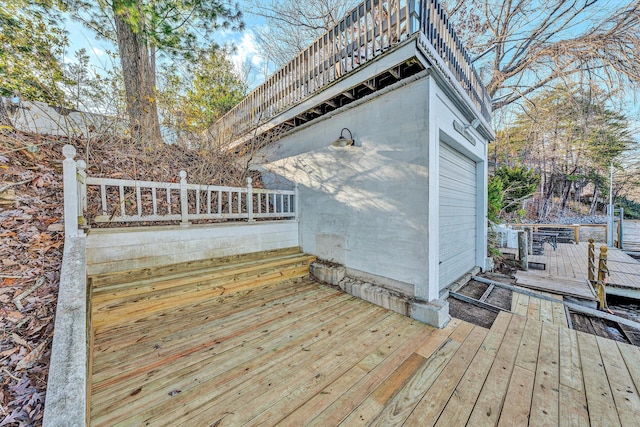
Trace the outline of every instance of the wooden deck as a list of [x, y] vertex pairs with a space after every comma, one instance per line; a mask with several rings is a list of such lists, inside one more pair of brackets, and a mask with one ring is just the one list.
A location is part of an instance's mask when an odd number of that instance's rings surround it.
[[[501, 312], [490, 330], [455, 319], [440, 331], [307, 279], [292, 278], [283, 282], [254, 280], [264, 275], [245, 261], [244, 281], [228, 276], [236, 290], [219, 283], [206, 287], [202, 280], [196, 280], [204, 298], [195, 298], [190, 291], [163, 296], [167, 287], [154, 285], [148, 273], [129, 272], [129, 280], [146, 282], [147, 292], [137, 294], [111, 279], [95, 278], [94, 298], [102, 292], [103, 300], [94, 303], [94, 314], [117, 298], [118, 317], [103, 311], [99, 323], [93, 325], [91, 403], [91, 425], [288, 425], [473, 426], [496, 425], [636, 425], [640, 415], [640, 349], [578, 332], [538, 319]], [[293, 267], [283, 261], [297, 255], [276, 254], [280, 261], [262, 259], [259, 263], [282, 264], [283, 276], [295, 276]], [[240, 269], [225, 262], [213, 268], [219, 276]], [[200, 277], [203, 266], [196, 271], [185, 276]], [[122, 292], [129, 292], [132, 299], [126, 303]]]
[[[587, 270], [587, 257], [588, 243], [582, 242], [578, 244], [558, 244], [558, 248], [554, 251], [549, 245], [545, 245], [544, 255], [529, 256], [529, 261], [546, 264], [546, 270], [538, 270], [530, 269], [526, 275], [545, 277], [553, 279], [561, 278], [576, 279], [581, 282], [588, 277]], [[611, 287], [640, 292], [640, 263], [617, 248], [608, 248], [608, 265], [610, 273], [607, 284]], [[600, 245], [596, 242], [596, 257], [598, 256]], [[514, 253], [516, 251], [501, 249], [506, 252]]]

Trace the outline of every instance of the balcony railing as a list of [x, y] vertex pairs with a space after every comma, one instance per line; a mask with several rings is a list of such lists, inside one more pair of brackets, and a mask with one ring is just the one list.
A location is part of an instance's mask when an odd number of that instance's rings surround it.
[[290, 62], [278, 70], [217, 122], [214, 126], [218, 133], [240, 136], [304, 100], [341, 77], [363, 64], [384, 53], [410, 36], [420, 31], [433, 47], [454, 79], [459, 82], [479, 111], [489, 121], [491, 112], [490, 99], [462, 44], [437, 0], [366, 0], [354, 9], [333, 28], [320, 37]]

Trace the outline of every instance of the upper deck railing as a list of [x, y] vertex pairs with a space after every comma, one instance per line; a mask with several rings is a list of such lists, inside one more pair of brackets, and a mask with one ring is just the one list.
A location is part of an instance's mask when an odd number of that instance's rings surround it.
[[385, 52], [418, 31], [422, 32], [453, 76], [461, 85], [485, 119], [490, 120], [491, 106], [490, 98], [476, 71], [472, 66], [470, 58], [456, 34], [443, 9], [437, 0], [366, 0], [355, 8], [333, 28], [320, 37], [290, 62], [278, 70], [217, 122], [214, 126], [219, 132], [231, 132], [235, 136], [243, 135], [259, 124], [265, 122], [312, 95], [342, 76]]

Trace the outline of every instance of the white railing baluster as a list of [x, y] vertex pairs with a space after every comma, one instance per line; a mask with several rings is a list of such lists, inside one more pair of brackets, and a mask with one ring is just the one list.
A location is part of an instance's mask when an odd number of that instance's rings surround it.
[[125, 200], [124, 185], [119, 185], [120, 208], [120, 216], [124, 217], [126, 216], [125, 207]]
[[166, 199], [168, 207], [167, 206], [168, 214], [170, 215], [172, 210], [171, 207], [171, 188], [168, 186], [166, 186]]
[[218, 202], [217, 211], [218, 215], [221, 215], [222, 213], [222, 191], [220, 190], [217, 191], [218, 197]]
[[200, 189], [199, 187], [196, 191], [196, 209], [195, 213], [196, 215], [200, 214]]
[[141, 217], [142, 215], [142, 205], [141, 194], [141, 190], [140, 186], [136, 185], [136, 194], [137, 210], [138, 216]]
[[180, 171], [179, 175], [180, 177], [180, 191], [181, 213], [181, 225], [185, 225], [185, 226], [189, 224], [188, 217], [188, 196], [187, 181], [186, 179], [187, 175], [186, 171]]
[[233, 213], [232, 208], [232, 201], [233, 203], [232, 197], [232, 193], [230, 189], [227, 194], [228, 194], [228, 213]]
[[252, 178], [248, 177], [247, 180], [247, 205], [246, 203], [247, 208], [248, 222], [254, 222], [253, 203], [252, 180]]
[[100, 185], [101, 201], [102, 206], [102, 210], [101, 211], [103, 216], [106, 216], [108, 211], [107, 208], [106, 185]]
[[153, 215], [156, 216], [157, 214], [157, 193], [155, 185], [153, 188], [152, 186], [152, 205]]
[[208, 187], [207, 189], [207, 214], [210, 215], [211, 213], [211, 191]]

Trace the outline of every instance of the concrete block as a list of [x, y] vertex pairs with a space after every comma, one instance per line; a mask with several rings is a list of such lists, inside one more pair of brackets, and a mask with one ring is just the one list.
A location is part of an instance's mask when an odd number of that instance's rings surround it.
[[47, 387], [43, 426], [47, 427], [70, 426], [84, 426], [87, 407], [87, 357], [87, 329], [86, 260], [86, 241], [84, 236], [66, 237], [65, 242], [60, 281], [48, 382]]
[[442, 328], [450, 321], [449, 310], [449, 303], [445, 300], [437, 299], [427, 303], [425, 302], [412, 302], [410, 308], [410, 316], [411, 318], [438, 328]]
[[410, 304], [408, 299], [398, 294], [393, 293], [387, 289], [370, 283], [366, 283], [347, 277], [338, 284], [342, 290], [351, 295], [408, 317]]
[[345, 268], [342, 266], [333, 266], [316, 262], [310, 265], [310, 273], [317, 279], [323, 282], [338, 286], [340, 282], [344, 279], [346, 272]]

